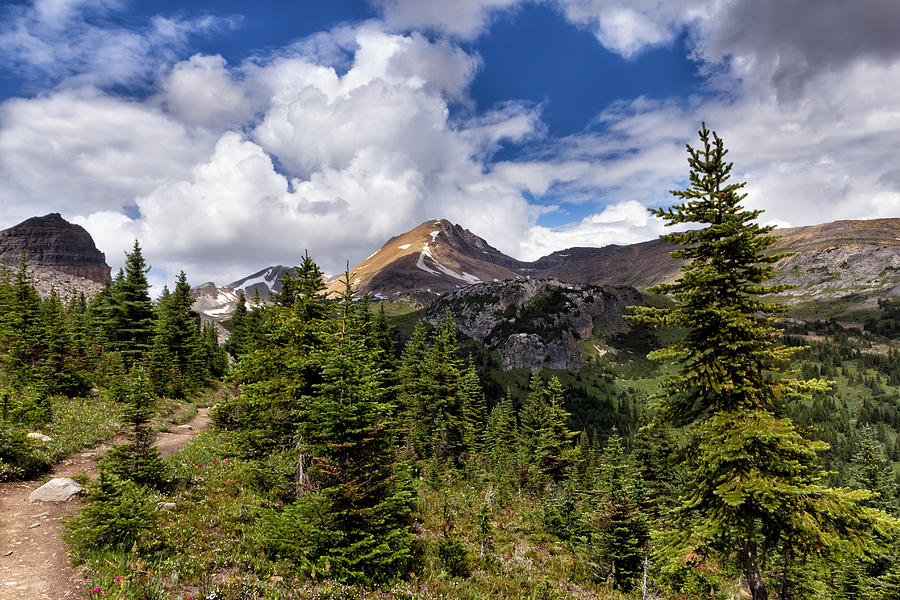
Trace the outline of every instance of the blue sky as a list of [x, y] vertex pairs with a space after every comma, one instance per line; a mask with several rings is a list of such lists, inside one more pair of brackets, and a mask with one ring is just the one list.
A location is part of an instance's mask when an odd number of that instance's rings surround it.
[[52, 210], [88, 229], [115, 269], [135, 238], [140, 239], [157, 285], [184, 268], [192, 283], [231, 281], [272, 263], [295, 263], [306, 248], [330, 272], [364, 258], [391, 236], [432, 218], [449, 218], [517, 258], [531, 259], [568, 246], [634, 242], [654, 238], [663, 228], [645, 208], [670, 203], [669, 190], [683, 185], [688, 172], [684, 144], [692, 141], [702, 119], [724, 136], [738, 178], [748, 181], [748, 206], [765, 209], [762, 220], [787, 227], [850, 218], [897, 216], [900, 208], [900, 172], [893, 157], [900, 141], [900, 40], [892, 28], [900, 16], [900, 4], [890, 0], [804, 2], [800, 0], [385, 0], [164, 2], [117, 0], [43, 0], [4, 3], [0, 10], [0, 228]]

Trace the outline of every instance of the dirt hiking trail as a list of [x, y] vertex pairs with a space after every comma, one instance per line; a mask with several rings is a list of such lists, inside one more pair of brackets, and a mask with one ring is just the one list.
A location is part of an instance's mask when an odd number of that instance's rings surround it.
[[[63, 528], [60, 522], [62, 518], [75, 513], [80, 505], [77, 498], [61, 503], [29, 502], [29, 496], [46, 478], [36, 481], [11, 482], [0, 484], [0, 600], [28, 599], [33, 600], [60, 600], [85, 596], [88, 589], [88, 583], [83, 576], [83, 567], [72, 568], [67, 557], [68, 547], [61, 539]], [[171, 432], [160, 432], [155, 443], [163, 458], [169, 457], [209, 425], [208, 408], [200, 408], [195, 416], [184, 425], [171, 427]], [[94, 478], [97, 474], [96, 462], [110, 446], [106, 444], [72, 455], [56, 465], [46, 474], [49, 478], [62, 477], [73, 477], [83, 472]]]

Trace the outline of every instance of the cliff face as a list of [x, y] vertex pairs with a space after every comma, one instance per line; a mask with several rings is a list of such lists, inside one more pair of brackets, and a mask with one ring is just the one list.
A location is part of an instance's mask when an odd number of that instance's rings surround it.
[[91, 236], [84, 228], [66, 221], [57, 212], [40, 217], [34, 217], [0, 232], [0, 262], [14, 269], [20, 262], [23, 250], [26, 252], [26, 260], [31, 265], [50, 268], [75, 276], [101, 283], [110, 277], [110, 267], [106, 264], [104, 254], [97, 249]]
[[429, 309], [425, 320], [435, 324], [450, 310], [456, 330], [500, 353], [503, 370], [526, 368], [577, 369], [582, 365], [584, 344], [595, 338], [609, 338], [627, 331], [632, 327], [621, 318], [626, 306], [641, 304], [644, 298], [633, 288], [570, 284], [552, 280], [517, 279], [471, 285], [442, 296]]

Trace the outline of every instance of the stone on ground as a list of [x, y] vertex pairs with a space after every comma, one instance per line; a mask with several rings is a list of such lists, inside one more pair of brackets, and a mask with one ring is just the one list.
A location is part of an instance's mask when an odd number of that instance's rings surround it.
[[63, 502], [67, 501], [73, 496], [83, 491], [83, 487], [73, 480], [69, 478], [54, 478], [32, 492], [29, 497], [29, 502]]

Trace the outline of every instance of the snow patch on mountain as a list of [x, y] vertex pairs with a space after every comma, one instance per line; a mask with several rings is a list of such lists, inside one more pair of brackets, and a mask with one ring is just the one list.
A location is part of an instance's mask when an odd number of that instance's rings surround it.
[[234, 288], [236, 290], [242, 290], [246, 292], [249, 289], [258, 284], [265, 284], [267, 285], [273, 281], [273, 269], [268, 269], [262, 274], [254, 278], [245, 280], [241, 285]]
[[404, 250], [408, 249], [411, 245], [412, 244], [409, 243], [405, 244], [398, 246], [399, 249]]
[[440, 275], [438, 272], [431, 269], [425, 265], [424, 260], [426, 256], [432, 259], [434, 263], [434, 259], [430, 251], [427, 241], [423, 246], [416, 263], [416, 266], [420, 269], [431, 274]]
[[[466, 272], [460, 274], [453, 270], [439, 263], [434, 257], [429, 246], [429, 242], [425, 242], [415, 265], [420, 269], [434, 275], [440, 276], [440, 273], [426, 266], [424, 261], [425, 257], [430, 258], [435, 268], [446, 275], [470, 284], [482, 282], [479, 278]], [[438, 232], [433, 232], [432, 237]]]
[[224, 304], [231, 302], [236, 302], [238, 298], [237, 294], [229, 291], [220, 289], [215, 299], [215, 301], [219, 303]]

